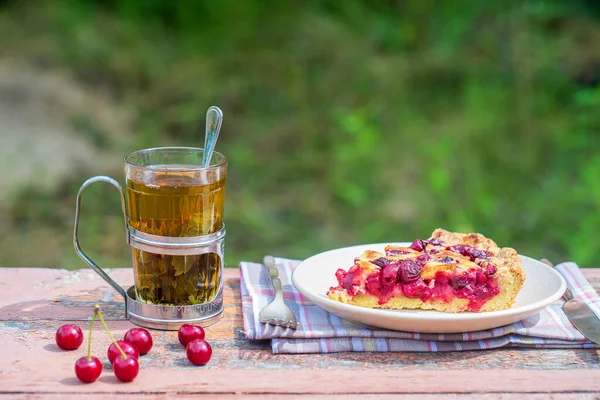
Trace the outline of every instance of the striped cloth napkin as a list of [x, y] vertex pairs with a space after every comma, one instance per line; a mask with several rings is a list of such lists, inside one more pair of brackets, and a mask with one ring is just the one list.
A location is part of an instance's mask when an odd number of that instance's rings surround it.
[[[596, 348], [600, 346], [588, 341], [570, 322], [561, 307], [565, 300], [559, 300], [539, 313], [519, 322], [490, 330], [455, 334], [424, 334], [393, 331], [356, 324], [338, 317], [315, 305], [297, 291], [291, 283], [291, 273], [300, 261], [277, 258], [277, 265], [282, 283], [285, 303], [293, 310], [298, 322], [298, 328], [294, 330], [261, 323], [258, 317], [260, 310], [272, 301], [274, 295], [268, 274], [261, 264], [246, 262], [240, 263], [242, 304], [245, 335], [250, 340], [265, 340], [270, 339], [273, 353], [293, 353], [374, 352], [399, 352], [404, 351], [419, 352], [461, 351], [489, 349], [503, 347], [548, 348]], [[564, 277], [576, 298], [587, 301], [600, 316], [600, 298], [575, 263], [568, 262], [556, 266], [556, 270]]]

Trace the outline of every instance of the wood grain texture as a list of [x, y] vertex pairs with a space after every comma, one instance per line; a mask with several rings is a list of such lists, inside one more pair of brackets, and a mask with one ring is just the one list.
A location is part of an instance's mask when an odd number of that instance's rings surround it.
[[[338, 395], [334, 394], [320, 395], [309, 395], [310, 400], [394, 400], [398, 399], [405, 400], [491, 400], [522, 399], [525, 395], [527, 400], [546, 400], [550, 398], [556, 400], [586, 400], [599, 399], [592, 393], [564, 393], [560, 394], [537, 393], [539, 394], [510, 392], [511, 393], [476, 393], [444, 394], [352, 394]], [[0, 399], [7, 400], [23, 400], [54, 399], [58, 400], [69, 399], [81, 399], [81, 394], [57, 393], [41, 394], [22, 393], [18, 394], [0, 394]], [[235, 394], [235, 400], [283, 400], [306, 399], [307, 395], [301, 394]], [[165, 394], [149, 393], [126, 393], [128, 400], [152, 399], [159, 400], [173, 399], [178, 400], [198, 398], [198, 395], [171, 393]], [[86, 393], [85, 400], [123, 400], [123, 394], [101, 393], [103, 394]], [[227, 400], [233, 397], [229, 394], [203, 394], [201, 400]]]
[[[92, 398], [112, 398], [115, 393], [148, 394], [162, 398], [167, 394], [181, 396], [204, 393], [211, 398], [293, 398], [310, 395], [314, 398], [384, 398], [396, 393], [412, 394], [407, 398], [427, 399], [436, 392], [435, 398], [461, 398], [470, 393], [477, 398], [507, 398], [525, 393], [537, 394], [541, 398], [550, 393], [568, 398], [593, 398], [600, 390], [600, 353], [595, 350], [526, 350], [506, 349], [470, 352], [438, 353], [353, 353], [294, 355], [272, 355], [268, 341], [249, 341], [244, 338], [237, 268], [225, 271], [225, 317], [217, 324], [207, 329], [207, 337], [214, 349], [213, 360], [205, 367], [194, 367], [189, 364], [174, 332], [153, 331], [154, 349], [140, 360], [141, 368], [139, 377], [131, 384], [122, 384], [114, 378], [105, 353], [110, 341], [97, 324], [94, 335], [93, 352], [104, 361], [104, 371], [99, 381], [90, 385], [80, 384], [73, 374], [74, 361], [85, 353], [84, 348], [71, 352], [60, 351], [54, 342], [55, 331], [62, 323], [73, 322], [85, 327], [94, 305], [99, 302], [115, 335], [118, 339], [133, 325], [123, 318], [123, 300], [91, 270], [70, 271], [46, 269], [6, 269], [0, 271], [0, 396], [11, 398], [68, 398], [70, 394]], [[109, 270], [111, 277], [124, 287], [132, 284], [132, 269]], [[598, 291], [600, 284], [600, 270], [583, 270]]]

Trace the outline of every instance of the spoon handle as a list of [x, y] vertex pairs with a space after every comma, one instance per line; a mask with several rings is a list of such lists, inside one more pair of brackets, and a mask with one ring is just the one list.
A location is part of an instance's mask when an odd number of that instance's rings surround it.
[[223, 114], [220, 108], [212, 106], [207, 110], [206, 119], [206, 131], [204, 149], [202, 161], [202, 167], [204, 168], [208, 167], [218, 138], [223, 118]]

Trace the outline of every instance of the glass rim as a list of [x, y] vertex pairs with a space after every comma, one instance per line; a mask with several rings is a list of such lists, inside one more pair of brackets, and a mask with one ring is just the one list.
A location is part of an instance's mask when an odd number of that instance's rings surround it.
[[[126, 165], [137, 168], [150, 169], [150, 165], [140, 165], [131, 161], [131, 158], [137, 155], [153, 152], [162, 151], [185, 151], [204, 152], [204, 148], [181, 146], [170, 146], [166, 147], [157, 147], [142, 149], [127, 153], [124, 157], [123, 160]], [[169, 168], [169, 171], [177, 172], [194, 171], [205, 171], [218, 169], [227, 164], [227, 158], [221, 153], [217, 151], [213, 151], [213, 157], [215, 154], [223, 158], [219, 163], [206, 167], [190, 165], [185, 168]]]

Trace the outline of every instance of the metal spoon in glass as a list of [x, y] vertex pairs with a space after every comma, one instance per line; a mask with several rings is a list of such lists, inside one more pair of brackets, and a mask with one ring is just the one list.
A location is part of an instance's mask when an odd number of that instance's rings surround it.
[[204, 150], [202, 160], [202, 167], [206, 168], [210, 165], [210, 161], [212, 157], [212, 154], [215, 148], [221, 127], [223, 118], [223, 114], [220, 108], [212, 106], [207, 110], [206, 119], [206, 126]]

